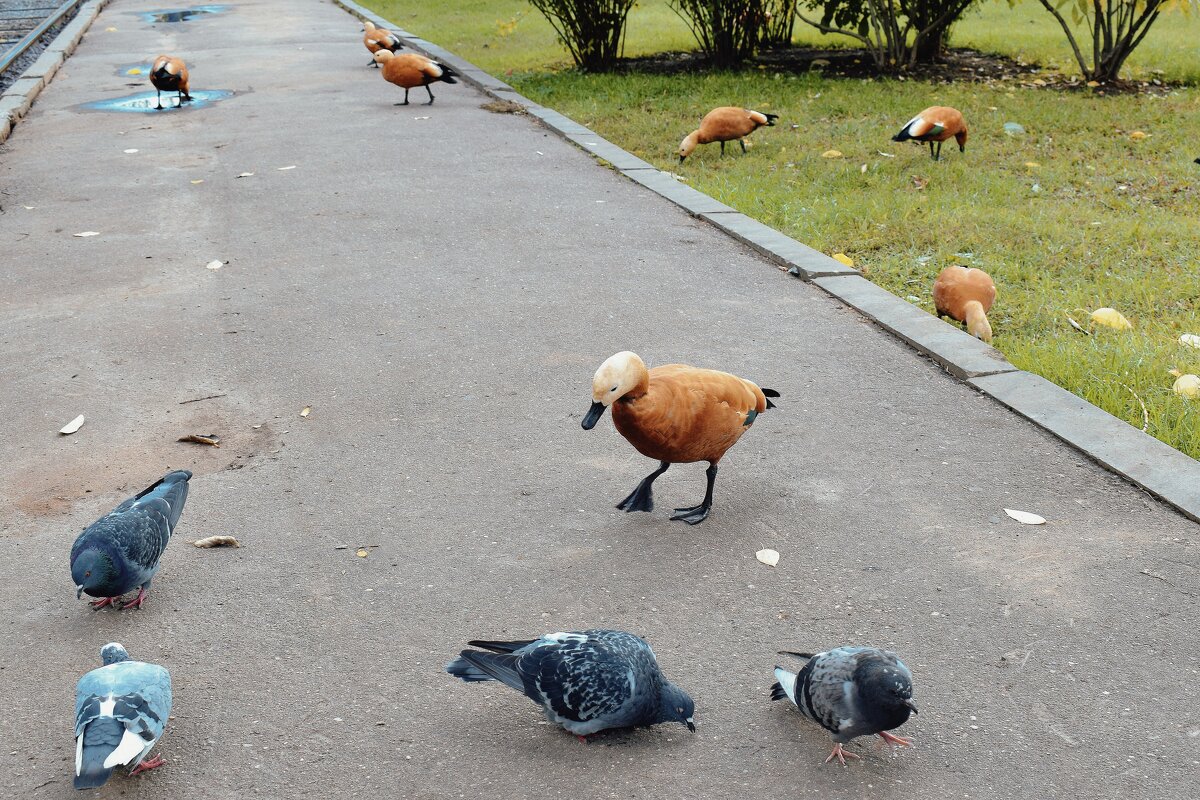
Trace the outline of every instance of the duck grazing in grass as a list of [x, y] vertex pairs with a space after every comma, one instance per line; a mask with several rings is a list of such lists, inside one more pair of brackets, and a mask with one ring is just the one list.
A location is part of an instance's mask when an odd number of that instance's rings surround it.
[[990, 342], [994, 336], [986, 314], [995, 302], [996, 288], [990, 276], [983, 270], [961, 266], [952, 266], [943, 270], [936, 279], [933, 288], [933, 297], [938, 316], [948, 316], [960, 322], [965, 322], [968, 333], [985, 342]]
[[940, 160], [941, 143], [952, 137], [956, 140], [961, 152], [965, 152], [965, 143], [968, 137], [967, 127], [962, 114], [954, 108], [936, 106], [925, 109], [907, 123], [891, 140], [898, 142], [910, 140], [928, 143], [930, 148], [931, 156], [934, 160]]
[[387, 50], [380, 50], [374, 54], [374, 59], [380, 63], [384, 79], [405, 89], [405, 100], [394, 105], [409, 105], [408, 90], [421, 86], [425, 87], [429, 96], [428, 104], [432, 105], [435, 99], [429, 87], [431, 83], [440, 81], [452, 84], [457, 83], [457, 73], [450, 68], [422, 55], [409, 53], [397, 55]]
[[[381, 50], [386, 50], [394, 53], [403, 48], [400, 39], [392, 32], [384, 28], [376, 27], [371, 21], [364, 21], [364, 33], [363, 38], [364, 44], [372, 55]], [[379, 62], [373, 58], [368, 66], [380, 67]]]
[[695, 525], [704, 520], [710, 512], [718, 462], [764, 410], [775, 407], [768, 398], [779, 397], [779, 393], [728, 373], [678, 364], [663, 365], [650, 370], [635, 353], [624, 351], [611, 356], [598, 368], [593, 380], [593, 401], [581, 424], [584, 430], [591, 430], [607, 408], [611, 407], [615, 428], [642, 454], [660, 461], [660, 467], [641, 481], [637, 488], [616, 506], [626, 512], [653, 510], [652, 482], [673, 463], [708, 462], [706, 494], [698, 506], [676, 509], [671, 518]]
[[773, 126], [778, 116], [739, 107], [719, 107], [709, 112], [702, 120], [699, 128], [686, 136], [681, 143], [678, 151], [680, 164], [701, 144], [720, 142], [722, 157], [724, 154], [726, 141], [737, 140], [741, 146], [742, 152], [747, 152], [744, 138], [762, 126]]
[[157, 93], [157, 109], [162, 110], [161, 93], [165, 91], [174, 91], [178, 93], [179, 105], [192, 100], [189, 91], [189, 74], [183, 59], [166, 55], [159, 55], [153, 63], [150, 73], [150, 80]]

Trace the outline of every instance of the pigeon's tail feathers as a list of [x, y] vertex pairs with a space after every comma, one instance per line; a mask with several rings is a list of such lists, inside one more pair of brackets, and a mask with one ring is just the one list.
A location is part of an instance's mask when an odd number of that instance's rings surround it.
[[506, 641], [470, 640], [467, 644], [473, 647], [477, 647], [497, 653], [511, 653], [533, 644], [536, 640]]
[[787, 655], [805, 659], [809, 659], [813, 658], [815, 654], [793, 651], [778, 651], [778, 654], [783, 655]]
[[169, 525], [172, 532], [176, 526], [185, 504], [188, 492], [188, 482], [192, 476], [192, 472], [187, 470], [178, 470], [167, 474], [154, 484], [137, 495], [135, 499], [140, 500], [150, 497], [162, 498], [170, 506]]
[[798, 675], [787, 670], [781, 667], [776, 666], [774, 672], [777, 682], [771, 686], [771, 700], [778, 700], [786, 698], [798, 705], [796, 701], [796, 686]]
[[123, 725], [113, 717], [100, 717], [90, 721], [77, 736], [76, 759], [74, 785], [76, 789], [99, 788], [109, 779], [115, 764], [109, 764], [109, 760], [123, 740], [126, 731]]
[[491, 680], [499, 681], [519, 691], [524, 691], [524, 684], [516, 669], [516, 665], [519, 657], [511, 654], [494, 654], [468, 650], [464, 650], [456, 660], [446, 666], [447, 672], [468, 682]]
[[766, 398], [768, 398], [766, 402], [766, 408], [776, 408], [776, 405], [771, 402], [770, 398], [778, 398], [781, 396], [779, 392], [773, 389], [761, 388], [761, 390]]

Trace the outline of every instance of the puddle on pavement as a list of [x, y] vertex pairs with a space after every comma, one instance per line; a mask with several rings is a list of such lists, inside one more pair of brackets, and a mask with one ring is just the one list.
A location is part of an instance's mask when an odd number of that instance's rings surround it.
[[[157, 109], [157, 94], [154, 90], [123, 97], [83, 104], [79, 108], [86, 110], [145, 113], [161, 113], [180, 110], [179, 99], [175, 92], [162, 92], [163, 109]], [[232, 96], [235, 92], [228, 90], [191, 90], [192, 101], [183, 103], [182, 109], [201, 109]]]
[[162, 23], [171, 23], [186, 22], [205, 15], [224, 13], [229, 7], [224, 5], [202, 5], [184, 9], [151, 11], [139, 13], [143, 20], [151, 24]]

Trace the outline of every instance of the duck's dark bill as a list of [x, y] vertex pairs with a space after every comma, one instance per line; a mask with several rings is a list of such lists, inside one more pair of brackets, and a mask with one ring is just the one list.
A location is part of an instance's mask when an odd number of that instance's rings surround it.
[[591, 430], [603, 414], [606, 407], [601, 402], [593, 402], [590, 407], [582, 422], [582, 428], [586, 430]]

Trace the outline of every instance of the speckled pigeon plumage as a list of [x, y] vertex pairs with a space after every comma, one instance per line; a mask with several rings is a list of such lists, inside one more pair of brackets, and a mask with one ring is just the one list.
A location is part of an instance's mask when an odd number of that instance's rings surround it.
[[843, 750], [842, 746], [858, 736], [877, 734], [892, 744], [909, 745], [912, 741], [885, 733], [902, 725], [917, 709], [912, 700], [911, 673], [894, 653], [871, 647], [840, 647], [829, 651], [815, 654], [782, 651], [780, 653], [809, 659], [797, 674], [778, 666], [773, 670], [778, 682], [772, 686], [771, 699], [776, 700], [788, 697], [804, 715], [817, 722], [833, 734], [835, 746], [826, 763], [836, 757], [844, 766], [846, 757], [859, 758], [856, 754]]
[[112, 511], [87, 527], [76, 540], [71, 551], [71, 568], [78, 595], [85, 593], [102, 599], [91, 604], [94, 608], [115, 605], [121, 596], [137, 588], [137, 597], [120, 608], [140, 608], [151, 580], [159, 568], [159, 561], [176, 526], [185, 504], [191, 471], [181, 470], [169, 473], [134, 497], [123, 502]]
[[103, 786], [117, 766], [130, 766], [130, 776], [166, 763], [160, 757], [146, 759], [148, 754], [162, 735], [171, 710], [172, 698], [170, 675], [162, 666], [130, 660], [126, 649], [118, 643], [110, 643], [101, 650], [102, 666], [85, 674], [77, 684], [75, 725], [76, 747], [74, 787], [78, 790]]
[[467, 644], [493, 652], [466, 650], [446, 667], [447, 672], [468, 682], [495, 680], [517, 689], [542, 707], [548, 719], [582, 738], [599, 731], [612, 728], [647, 726], [667, 722], [680, 722], [694, 732], [694, 704], [690, 697], [664, 677], [649, 645], [636, 635], [612, 630], [589, 630], [580, 632], [552, 633], [535, 640], [513, 641], [471, 641]]

